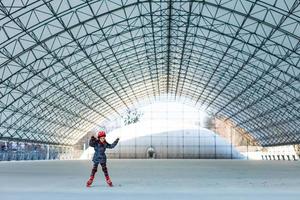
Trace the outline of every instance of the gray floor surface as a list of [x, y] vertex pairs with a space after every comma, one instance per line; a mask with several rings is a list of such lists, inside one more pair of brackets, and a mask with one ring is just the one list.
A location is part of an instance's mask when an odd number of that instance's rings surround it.
[[90, 173], [92, 165], [92, 161], [26, 161], [0, 162], [0, 200], [7, 200], [28, 199], [33, 200], [50, 200], [55, 199], [64, 200], [103, 199], [107, 200], [116, 199], [131, 199], [135, 200], [140, 199], [162, 199], [166, 200], [187, 199], [211, 199], [215, 200], [224, 199], [252, 199], [270, 199], [274, 200], [279, 199], [293, 200], [300, 199], [300, 161], [257, 161], [235, 160], [116, 160], [112, 159], [108, 161], [108, 167], [110, 175], [115, 187], [110, 188], [106, 185], [103, 174], [100, 167], [97, 173], [94, 184], [91, 188], [86, 188], [85, 185]]

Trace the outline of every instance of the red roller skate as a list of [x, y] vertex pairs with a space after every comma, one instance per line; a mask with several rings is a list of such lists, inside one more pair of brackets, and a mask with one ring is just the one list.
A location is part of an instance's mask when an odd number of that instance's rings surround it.
[[89, 180], [87, 182], [86, 186], [89, 187], [92, 185], [94, 178], [94, 176], [90, 176]]
[[112, 181], [111, 181], [109, 176], [106, 176], [106, 181], [109, 187], [113, 187]]

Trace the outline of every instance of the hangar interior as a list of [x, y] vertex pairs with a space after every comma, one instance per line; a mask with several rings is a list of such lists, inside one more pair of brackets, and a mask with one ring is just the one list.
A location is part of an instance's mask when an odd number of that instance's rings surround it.
[[[74, 198], [102, 193], [94, 187], [90, 193], [78, 187], [84, 180], [90, 165], [89, 160], [77, 160], [85, 156], [89, 158], [88, 139], [100, 130], [107, 131], [108, 138], [121, 137], [119, 147], [107, 153], [116, 174], [121, 173], [123, 164], [131, 169], [128, 173], [137, 173], [137, 179], [128, 179], [125, 173], [120, 175], [119, 185], [114, 192], [103, 195], [118, 198], [123, 192], [127, 197], [140, 198], [145, 197], [153, 190], [158, 190], [157, 197], [183, 198], [185, 193], [196, 199], [202, 194], [212, 198], [219, 198], [224, 192], [227, 199], [250, 193], [249, 199], [283, 198], [296, 199], [299, 173], [300, 131], [300, 0], [292, 0], [91, 0], [2, 0], [0, 4], [0, 166], [1, 184], [0, 193], [13, 199], [33, 197], [33, 192], [37, 198], [49, 196], [64, 199], [63, 194], [67, 193]], [[166, 105], [159, 111], [153, 109], [150, 126], [141, 120], [146, 114], [142, 109], [159, 103], [178, 104], [179, 109], [186, 106], [198, 115], [192, 118], [187, 117], [187, 111], [175, 112]], [[50, 185], [46, 185], [37, 178], [43, 168]], [[155, 170], [163, 177], [157, 179], [146, 171], [157, 166], [162, 167]], [[52, 181], [62, 175], [61, 190]], [[39, 184], [37, 189], [25, 185], [28, 177], [28, 183]], [[138, 187], [145, 188], [141, 193], [129, 193]], [[193, 183], [190, 188], [181, 185], [181, 181]], [[178, 176], [182, 170], [191, 172], [184, 177]], [[249, 170], [244, 176], [240, 171], [243, 167]], [[176, 119], [189, 124], [181, 127]], [[18, 193], [12, 185], [23, 187]], [[158, 118], [168, 112], [170, 117]], [[159, 184], [147, 179], [152, 176]], [[75, 185], [76, 190], [69, 188], [68, 184]], [[240, 193], [235, 190], [245, 184]], [[232, 183], [226, 191], [227, 182]], [[136, 185], [138, 180], [142, 180], [141, 185]], [[166, 165], [175, 170], [168, 171]], [[219, 192], [212, 192], [215, 186]], [[217, 171], [225, 169], [221, 175]], [[184, 190], [175, 191], [176, 187]], [[201, 176], [206, 183], [201, 182]]]

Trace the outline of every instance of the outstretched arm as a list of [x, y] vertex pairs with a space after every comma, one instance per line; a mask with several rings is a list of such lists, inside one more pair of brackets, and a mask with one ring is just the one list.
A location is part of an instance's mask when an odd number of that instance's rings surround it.
[[107, 148], [111, 148], [110, 149], [114, 148], [117, 144], [119, 140], [119, 138], [118, 138], [111, 144], [107, 143]]

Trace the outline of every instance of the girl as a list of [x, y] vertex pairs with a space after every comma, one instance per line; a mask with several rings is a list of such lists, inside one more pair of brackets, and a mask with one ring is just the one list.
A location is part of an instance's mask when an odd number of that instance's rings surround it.
[[113, 186], [112, 182], [109, 177], [106, 165], [106, 162], [107, 160], [105, 152], [106, 148], [110, 148], [110, 149], [114, 148], [117, 144], [119, 140], [119, 138], [118, 138], [111, 144], [107, 143], [105, 137], [106, 137], [106, 133], [104, 131], [100, 131], [98, 134], [98, 139], [96, 139], [93, 135], [91, 138], [89, 142], [90, 147], [94, 147], [95, 152], [93, 157], [93, 161], [94, 163], [90, 177], [88, 181], [87, 182], [87, 187], [90, 187], [93, 182], [95, 174], [97, 171], [97, 169], [99, 164], [99, 162], [101, 166], [105, 176], [107, 184], [111, 187]]

